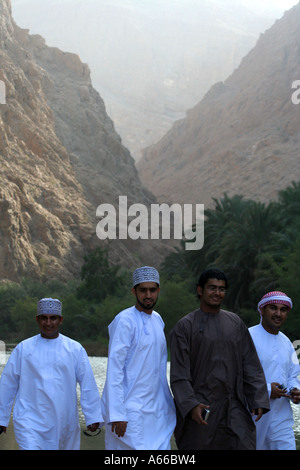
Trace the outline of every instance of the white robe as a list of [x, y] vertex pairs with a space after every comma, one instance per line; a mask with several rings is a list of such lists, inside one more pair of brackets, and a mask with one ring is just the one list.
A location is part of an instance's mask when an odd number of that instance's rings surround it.
[[1, 376], [0, 385], [0, 425], [8, 427], [12, 406], [15, 398], [13, 417], [15, 437], [20, 449], [25, 450], [76, 450], [80, 448], [80, 432], [77, 397], [77, 382], [81, 390], [81, 406], [87, 425], [102, 421], [100, 397], [93, 373], [86, 352], [79, 343], [63, 335], [59, 334], [56, 339], [46, 339], [38, 335], [21, 342], [13, 351]]
[[[300, 373], [300, 368], [299, 363], [295, 361], [295, 351], [292, 344], [288, 338], [281, 332], [276, 335], [268, 333], [261, 324], [259, 324], [249, 329], [265, 374], [269, 394], [271, 394], [271, 383], [276, 382], [280, 384], [284, 384], [288, 389], [296, 387], [300, 389], [300, 383], [298, 377]], [[257, 437], [257, 450], [295, 450], [295, 441], [294, 432], [292, 427], [294, 423], [292, 408], [289, 399], [282, 397], [278, 399], [270, 399], [270, 412], [266, 414], [256, 423]]]
[[[134, 306], [119, 313], [109, 326], [109, 333], [110, 339], [106, 382], [102, 397], [102, 411], [106, 426], [106, 449], [113, 450], [170, 450], [170, 441], [176, 422], [175, 405], [168, 385], [166, 373], [167, 365], [167, 352], [163, 321], [159, 314], [153, 311], [151, 315], [138, 311]], [[125, 436], [119, 438], [116, 434], [111, 432], [111, 423], [116, 421], [124, 421], [128, 422]]]

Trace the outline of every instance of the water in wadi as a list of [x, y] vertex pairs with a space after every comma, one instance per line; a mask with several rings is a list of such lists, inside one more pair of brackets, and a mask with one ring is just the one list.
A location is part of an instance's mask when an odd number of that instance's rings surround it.
[[[82, 432], [86, 428], [83, 415], [79, 406], [80, 423], [82, 431], [81, 440], [81, 450], [104, 450], [104, 438], [105, 430], [102, 430], [100, 434], [96, 436], [87, 436]], [[105, 381], [106, 373], [107, 358], [97, 357], [89, 357], [90, 361], [100, 393], [101, 395], [102, 393]], [[0, 435], [0, 450], [17, 450], [18, 447], [15, 441], [13, 430], [12, 419], [5, 435]], [[294, 414], [295, 423], [294, 427], [297, 445], [297, 450], [300, 450], [300, 405], [292, 405]], [[173, 439], [172, 444], [172, 449], [177, 449]], [[0, 375], [4, 367], [0, 365]], [[169, 369], [169, 363], [167, 368]], [[78, 391], [78, 397], [79, 395], [79, 389]], [[168, 378], [169, 376], [169, 371], [168, 372]]]

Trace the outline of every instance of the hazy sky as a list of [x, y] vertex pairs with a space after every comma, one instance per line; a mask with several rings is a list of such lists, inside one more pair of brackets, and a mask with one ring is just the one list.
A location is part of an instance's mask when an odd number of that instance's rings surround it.
[[[298, 3], [298, 0], [269, 0], [269, 3], [271, 3], [275, 5], [285, 9], [289, 9], [290, 8]], [[267, 3], [266, 1], [265, 3]]]
[[[300, 0], [254, 0], [251, 2], [248, 0], [240, 0], [240, 2], [237, 0], [237, 3], [247, 4], [252, 3], [259, 3], [259, 4], [268, 6], [271, 5], [276, 6], [285, 10], [286, 10], [297, 4]], [[23, 3], [28, 3], [28, 0], [12, 0], [12, 5], [14, 2]], [[39, 0], [45, 2], [48, 0]], [[64, 0], [59, 0], [63, 3]], [[201, 2], [201, 0], [198, 1]], [[97, 0], [100, 1], [102, 0]]]

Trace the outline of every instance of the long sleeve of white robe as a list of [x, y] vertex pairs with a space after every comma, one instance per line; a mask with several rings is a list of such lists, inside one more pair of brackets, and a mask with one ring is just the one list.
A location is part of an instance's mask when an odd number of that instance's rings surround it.
[[[166, 342], [163, 330], [164, 324], [159, 314], [155, 311], [150, 315], [138, 311], [134, 306], [117, 315], [109, 327], [110, 340], [106, 381], [102, 396], [102, 411], [106, 426], [106, 448], [111, 450], [130, 449], [170, 449], [170, 441], [175, 425], [175, 407], [167, 381], [167, 355]], [[117, 421], [124, 421], [128, 422], [126, 433], [123, 438], [118, 438], [115, 433], [111, 433], [111, 423]]]
[[38, 335], [22, 342], [13, 351], [0, 379], [0, 425], [7, 426], [9, 422], [12, 407], [15, 399], [13, 417], [15, 436], [20, 449], [41, 450], [80, 449], [80, 431], [76, 388], [78, 382], [81, 391], [80, 398], [82, 409], [87, 425], [103, 421], [101, 410], [100, 397], [93, 373], [86, 353], [80, 344], [60, 334], [58, 338], [48, 340]]
[[[275, 335], [269, 333], [259, 324], [249, 329], [265, 374], [269, 395], [271, 394], [271, 383], [275, 382], [285, 385], [288, 389], [296, 387], [300, 389], [300, 384], [299, 380], [300, 372], [300, 366], [291, 341], [281, 332]], [[281, 432], [283, 437], [282, 441], [281, 448], [294, 448], [295, 444], [293, 434], [292, 427], [294, 423], [293, 414], [289, 399], [283, 397], [279, 399], [271, 399], [270, 404], [271, 408], [269, 413], [261, 418], [256, 424], [257, 432], [257, 447], [259, 450], [265, 448], [266, 439], [275, 441], [277, 432]], [[286, 444], [283, 442], [286, 435]]]

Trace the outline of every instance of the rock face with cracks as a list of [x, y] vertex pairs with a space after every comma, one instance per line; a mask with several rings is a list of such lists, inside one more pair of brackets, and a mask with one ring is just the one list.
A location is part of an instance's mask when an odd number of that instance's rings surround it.
[[[0, 280], [18, 280], [23, 277], [38, 279], [57, 278], [63, 280], [78, 276], [86, 253], [97, 246], [106, 247], [106, 242], [99, 240], [96, 235], [96, 208], [103, 203], [117, 204], [119, 195], [128, 195], [128, 204], [139, 202], [147, 206], [155, 202], [154, 196], [141, 185], [133, 159], [116, 132], [113, 123], [106, 113], [104, 102], [91, 85], [89, 66], [82, 63], [77, 55], [63, 52], [56, 48], [48, 48], [42, 37], [29, 35], [27, 30], [19, 28], [12, 19], [10, 0], [3, 0], [0, 5], [0, 81], [5, 84], [5, 104], [0, 104], [0, 266]], [[107, 242], [111, 261], [129, 267], [153, 261], [157, 266], [166, 252], [166, 247], [160, 241], [136, 241], [133, 247], [130, 239]]]

